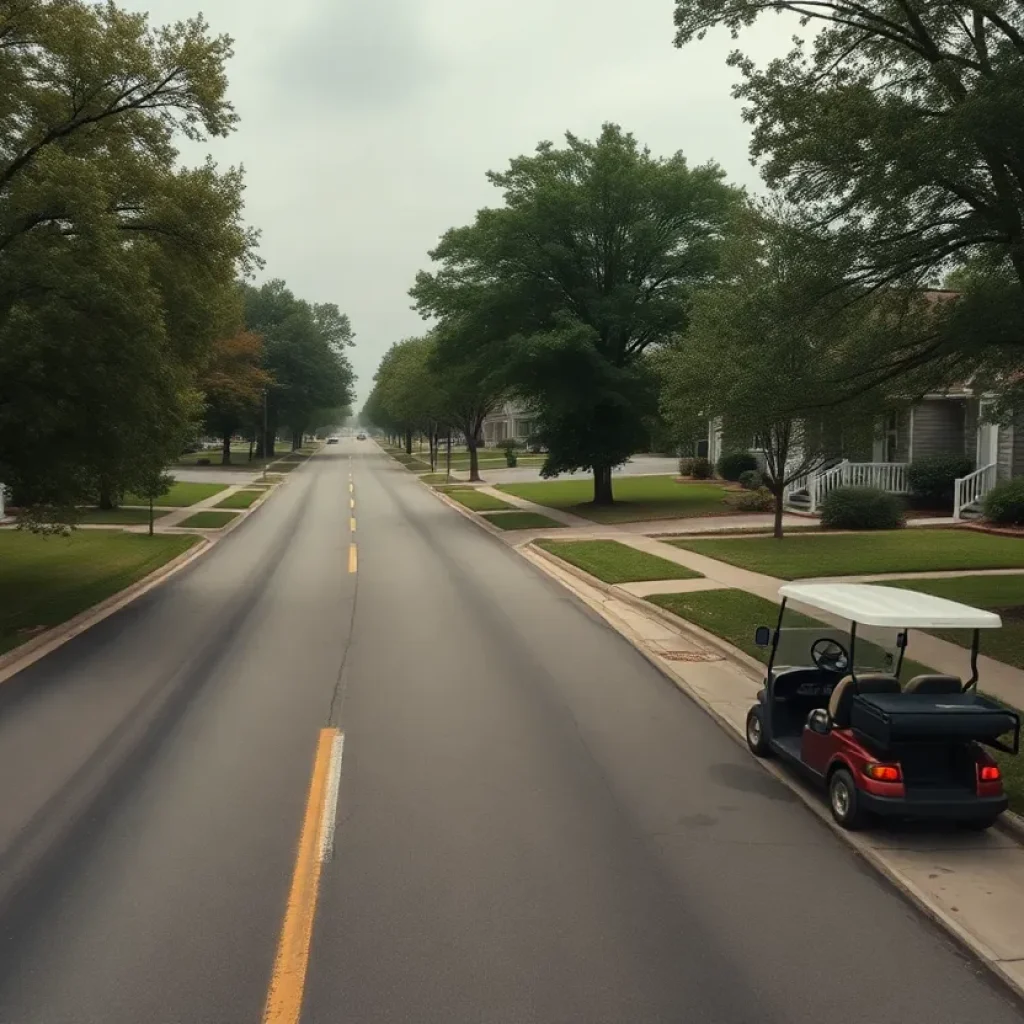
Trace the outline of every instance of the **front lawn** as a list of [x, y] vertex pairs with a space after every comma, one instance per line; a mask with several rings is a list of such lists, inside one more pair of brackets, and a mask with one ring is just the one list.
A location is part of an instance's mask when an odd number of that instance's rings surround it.
[[471, 510], [481, 512], [488, 511], [511, 510], [514, 506], [491, 495], [472, 489], [465, 489], [454, 488], [446, 490], [447, 496]]
[[[769, 650], [757, 647], [753, 641], [756, 628], [762, 624], [774, 628], [778, 620], [779, 606], [768, 599], [736, 589], [719, 590], [677, 594], [651, 595], [647, 600], [725, 640], [762, 663], [767, 664]], [[834, 627], [808, 616], [788, 609], [783, 628], [812, 628], [819, 625], [829, 630]], [[905, 658], [901, 669], [900, 677], [904, 682], [916, 675], [933, 671], [920, 663]], [[858, 639], [858, 649], [876, 646], [868, 641]]]
[[251, 490], [241, 490], [227, 496], [216, 504], [215, 508], [236, 509], [247, 509], [264, 494], [262, 489], [253, 489]]
[[192, 515], [179, 524], [183, 528], [219, 529], [225, 526], [236, 518], [239, 513], [229, 511], [203, 510]]
[[[175, 482], [169, 490], [154, 500], [154, 505], [168, 507], [186, 507], [208, 498], [226, 489], [228, 485], [213, 483]], [[129, 506], [148, 506], [148, 499], [136, 495], [126, 494], [123, 499], [122, 505]]]
[[538, 546], [609, 584], [619, 584], [657, 580], [681, 580], [699, 578], [700, 574], [671, 561], [611, 540], [569, 541], [542, 540], [537, 542]]
[[785, 537], [780, 540], [769, 538], [698, 539], [672, 542], [679, 547], [756, 572], [783, 579], [797, 579], [852, 575], [1005, 568], [1024, 568], [1024, 540], [967, 530], [940, 530], [907, 528], [903, 530], [854, 534], [820, 534]]
[[190, 548], [199, 538], [187, 535], [159, 535], [152, 537], [115, 531], [79, 531], [67, 536], [42, 536], [23, 531], [0, 531], [0, 654], [30, 639], [43, 629], [58, 625], [139, 580]]
[[[79, 522], [86, 524], [117, 525], [125, 525], [148, 524], [150, 516], [149, 508], [122, 507], [106, 510], [95, 508], [83, 510], [80, 515]], [[154, 509], [153, 514], [154, 520], [170, 514], [167, 510]]]
[[[893, 581], [890, 585], [934, 595], [999, 613], [1003, 621], [1002, 629], [982, 631], [980, 649], [985, 655], [1024, 670], [1024, 574], [999, 576], [973, 576], [943, 579]], [[971, 631], [949, 631], [937, 633], [941, 638], [969, 649], [972, 641]]]
[[540, 514], [528, 511], [511, 511], [485, 515], [483, 518], [503, 530], [549, 529], [564, 528], [565, 524]]
[[681, 482], [672, 475], [654, 476], [617, 476], [613, 482], [614, 505], [602, 506], [592, 504], [593, 482], [589, 479], [573, 479], [544, 482], [500, 485], [498, 489], [544, 506], [563, 509], [585, 518], [604, 523], [612, 523], [731, 514], [734, 510], [724, 500], [728, 491], [720, 484]]

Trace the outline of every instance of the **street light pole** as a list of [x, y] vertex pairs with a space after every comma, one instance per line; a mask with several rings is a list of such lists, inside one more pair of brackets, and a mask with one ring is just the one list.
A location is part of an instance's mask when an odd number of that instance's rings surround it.
[[265, 387], [263, 390], [263, 438], [264, 458], [262, 477], [262, 482], [266, 482], [267, 467], [269, 456], [267, 451], [268, 417], [268, 391]]

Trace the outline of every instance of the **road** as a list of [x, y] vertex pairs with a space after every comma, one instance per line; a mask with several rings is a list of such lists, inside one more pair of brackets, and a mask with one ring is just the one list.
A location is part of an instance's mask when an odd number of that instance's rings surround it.
[[[264, 507], [187, 570], [0, 687], [0, 1020], [6, 1024], [258, 1024], [272, 981], [309, 1024], [537, 1022], [776, 1024], [958, 1024], [1020, 1021], [1020, 1010], [936, 930], [859, 863], [843, 844], [630, 646], [505, 545], [445, 506], [370, 444], [345, 440], [302, 467]], [[299, 924], [289, 962], [274, 959], [295, 918], [303, 831], [321, 730], [332, 726], [344, 734], [336, 836], [312, 889], [316, 918], [310, 947]]]

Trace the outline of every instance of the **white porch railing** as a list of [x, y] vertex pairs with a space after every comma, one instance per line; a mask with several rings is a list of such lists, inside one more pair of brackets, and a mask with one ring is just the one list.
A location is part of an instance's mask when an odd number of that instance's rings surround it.
[[844, 486], [871, 487], [898, 494], [908, 493], [907, 470], [909, 466], [905, 463], [868, 462], [870, 463], [847, 463], [843, 481]]
[[996, 484], [997, 472], [996, 464], [992, 463], [983, 467], [964, 477], [956, 479], [954, 485], [954, 497], [953, 518], [957, 520], [961, 519], [963, 510], [971, 505], [980, 501], [992, 488]]

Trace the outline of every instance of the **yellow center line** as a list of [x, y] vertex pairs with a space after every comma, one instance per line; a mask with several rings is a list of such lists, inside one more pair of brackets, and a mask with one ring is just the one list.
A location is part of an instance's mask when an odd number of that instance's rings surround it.
[[350, 518], [350, 528], [351, 532], [356, 532], [356, 520], [354, 516]]
[[357, 573], [357, 552], [356, 543], [351, 543], [349, 550], [348, 569], [350, 573]]
[[263, 1024], [297, 1024], [300, 1018], [316, 909], [322, 862], [320, 848], [325, 799], [328, 792], [333, 745], [339, 730], [326, 727], [320, 731], [291, 886], [263, 1016]]
[[350, 509], [354, 509], [355, 507], [355, 502], [354, 498], [350, 500]]

